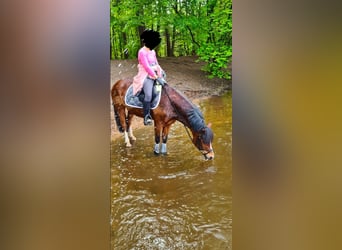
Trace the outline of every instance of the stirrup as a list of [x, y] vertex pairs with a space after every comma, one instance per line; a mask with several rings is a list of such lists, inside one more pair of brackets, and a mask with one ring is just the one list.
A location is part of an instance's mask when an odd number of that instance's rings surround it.
[[152, 119], [150, 115], [146, 115], [144, 118], [144, 125], [152, 125]]

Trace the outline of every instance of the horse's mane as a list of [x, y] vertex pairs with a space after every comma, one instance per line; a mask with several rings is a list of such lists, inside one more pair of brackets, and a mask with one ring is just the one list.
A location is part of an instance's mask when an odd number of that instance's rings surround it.
[[188, 110], [187, 113], [190, 125], [196, 132], [199, 132], [200, 130], [204, 130], [204, 134], [203, 132], [202, 135], [203, 142], [209, 144], [213, 139], [213, 133], [211, 129], [212, 128], [207, 127], [204, 120], [202, 112], [197, 107], [193, 106], [192, 105], [193, 108]]
[[199, 109], [199, 108], [192, 106], [192, 109], [187, 110], [186, 114], [188, 118], [191, 128], [192, 128], [197, 132], [198, 132], [205, 127], [206, 127], [204, 120], [203, 115]]
[[173, 87], [172, 87], [168, 85], [168, 87], [175, 91], [177, 94], [181, 96], [186, 103], [185, 105], [181, 104], [180, 104], [184, 109], [185, 107], [185, 113], [188, 120], [190, 126], [194, 131], [198, 132], [202, 129], [207, 127], [206, 126], [203, 116], [203, 115], [199, 108], [194, 105], [188, 98], [187, 96], [186, 96], [181, 92]]

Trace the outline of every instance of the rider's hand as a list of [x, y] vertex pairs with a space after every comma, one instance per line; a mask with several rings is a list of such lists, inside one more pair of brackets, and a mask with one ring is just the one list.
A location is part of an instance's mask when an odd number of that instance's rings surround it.
[[159, 84], [163, 86], [167, 83], [166, 82], [163, 78], [159, 77], [156, 79]]

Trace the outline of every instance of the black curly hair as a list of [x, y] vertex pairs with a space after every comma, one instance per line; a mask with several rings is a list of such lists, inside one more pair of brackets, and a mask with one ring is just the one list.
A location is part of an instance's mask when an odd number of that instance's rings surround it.
[[152, 50], [153, 49], [159, 45], [161, 41], [160, 34], [159, 32], [150, 29], [146, 29], [141, 33], [140, 37], [142, 41], [145, 45], [147, 47]]

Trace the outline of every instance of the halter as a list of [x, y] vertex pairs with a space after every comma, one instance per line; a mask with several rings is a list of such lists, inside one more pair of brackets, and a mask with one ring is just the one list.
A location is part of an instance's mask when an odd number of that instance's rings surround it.
[[[206, 151], [208, 150], [199, 149], [199, 151], [203, 154], [201, 155], [205, 155], [204, 156], [207, 160], [207, 155], [213, 151], [213, 150], [211, 147], [210, 150]], [[198, 138], [198, 140], [201, 140], [201, 136], [202, 138], [201, 134]]]

